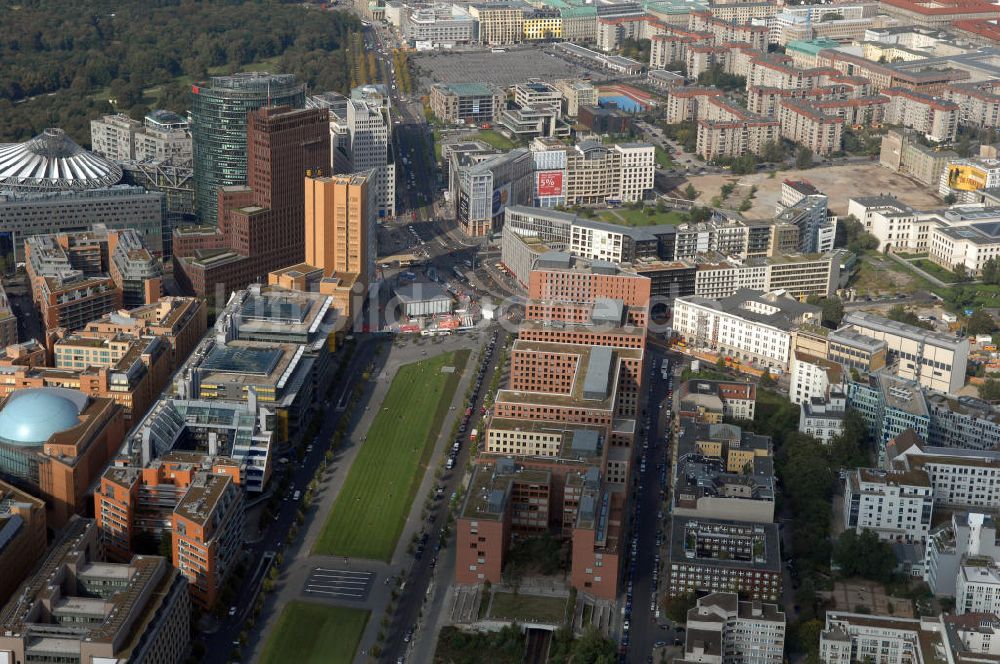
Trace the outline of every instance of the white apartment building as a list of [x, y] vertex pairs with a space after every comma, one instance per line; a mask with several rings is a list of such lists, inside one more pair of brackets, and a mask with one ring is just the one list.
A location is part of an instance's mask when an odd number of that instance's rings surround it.
[[617, 144], [613, 147], [621, 156], [621, 167], [619, 188], [622, 201], [643, 201], [646, 192], [653, 189], [656, 165], [655, 158], [655, 146], [647, 143], [628, 143], [626, 144]]
[[375, 170], [375, 193], [379, 217], [395, 217], [396, 181], [395, 165], [391, 159], [392, 143], [391, 139], [392, 125], [388, 97], [383, 86], [371, 85], [353, 89], [347, 105], [346, 124], [351, 172]]
[[944, 632], [940, 622], [934, 618], [912, 619], [833, 611], [827, 611], [825, 627], [820, 636], [819, 657], [824, 664], [847, 664], [870, 661], [880, 664], [912, 664], [933, 660], [934, 652], [922, 652], [922, 637], [928, 632]]
[[104, 116], [91, 122], [91, 141], [94, 152], [113, 160], [125, 162], [130, 161], [168, 163], [178, 166], [190, 166], [193, 158], [192, 138], [187, 120], [168, 110], [155, 110], [147, 114], [142, 123], [123, 114]]
[[590, 224], [582, 221], [572, 224], [569, 251], [574, 255], [594, 260], [601, 260], [620, 264], [624, 259], [627, 250], [629, 229], [620, 226], [597, 224]]
[[843, 382], [843, 369], [841, 365], [823, 358], [817, 357], [800, 352], [796, 352], [792, 357], [789, 396], [792, 403], [801, 404], [810, 402], [815, 398], [826, 400], [829, 395], [832, 386], [840, 386]]
[[522, 6], [500, 2], [487, 4], [471, 4], [467, 7], [471, 15], [479, 22], [479, 42], [485, 45], [498, 46], [520, 43], [524, 36], [524, 11]]
[[718, 592], [698, 598], [696, 606], [687, 613], [685, 648], [682, 661], [703, 664], [782, 664], [786, 627], [785, 614], [779, 610], [777, 605], [758, 601], [739, 601], [738, 593]]
[[871, 313], [853, 310], [845, 315], [841, 325], [853, 331], [873, 339], [885, 341], [887, 345], [889, 365], [895, 362], [897, 376], [919, 382], [923, 386], [942, 392], [956, 394], [964, 386], [970, 344], [966, 338], [924, 329], [902, 323]]
[[722, 261], [709, 260], [699, 263], [695, 278], [695, 295], [710, 298], [728, 297], [741, 289], [748, 289], [768, 292], [782, 289], [794, 298], [813, 294], [828, 296], [834, 293], [838, 285], [840, 268], [839, 254], [832, 252], [822, 254], [790, 254], [775, 256], [746, 258], [729, 257]]
[[952, 141], [956, 136], [960, 110], [958, 104], [902, 88], [890, 88], [880, 93], [890, 99], [885, 111], [885, 122], [891, 124], [912, 128], [923, 133], [931, 140], [939, 142]]
[[979, 83], [967, 83], [953, 84], [946, 87], [944, 97], [959, 106], [959, 124], [966, 126], [973, 126], [983, 128], [1000, 126], [1000, 95], [996, 94], [996, 81], [986, 81]]
[[825, 399], [816, 397], [800, 405], [800, 415], [798, 431], [816, 438], [824, 444], [829, 444], [843, 432], [847, 405], [846, 393], [838, 386], [831, 386], [829, 396]]
[[937, 226], [931, 228], [928, 259], [950, 271], [961, 265], [969, 275], [980, 276], [986, 261], [1000, 259], [1000, 224], [996, 220], [951, 227]]
[[[786, 27], [805, 23], [809, 24], [818, 23], [825, 14], [831, 13], [830, 8], [824, 8], [818, 5], [804, 5], [800, 6], [784, 5], [780, 11], [767, 20], [768, 31], [768, 42], [774, 44], [785, 43], [782, 39], [782, 30]], [[843, 5], [837, 4], [836, 13], [844, 20], [859, 20], [872, 15], [874, 6], [865, 4], [849, 5]]]
[[743, 289], [726, 298], [712, 299], [695, 296], [676, 297], [674, 307], [674, 330], [693, 348], [703, 349], [738, 359], [768, 370], [787, 371], [790, 364], [791, 329], [801, 322], [820, 322], [821, 308], [800, 302], [787, 296], [781, 291], [766, 293]]
[[562, 110], [564, 115], [570, 117], [577, 117], [580, 105], [597, 106], [598, 102], [597, 88], [590, 81], [567, 79], [555, 81], [554, 87], [560, 92], [562, 100]]
[[929, 534], [925, 547], [924, 570], [924, 579], [934, 594], [940, 596], [956, 596], [958, 574], [961, 567], [969, 558], [995, 561], [1000, 560], [1000, 547], [998, 543], [996, 526], [992, 516], [987, 514], [971, 512], [955, 512], [949, 523], [936, 529]]
[[514, 103], [520, 107], [529, 107], [540, 109], [558, 110], [561, 108], [562, 94], [558, 88], [546, 82], [538, 80], [530, 80], [524, 83], [515, 84], [512, 89]]
[[434, 46], [472, 43], [477, 37], [476, 21], [464, 8], [456, 4], [434, 4], [427, 7], [418, 7], [406, 12], [403, 21], [403, 36], [411, 46], [419, 42], [429, 43]]
[[918, 436], [905, 433], [890, 443], [886, 451], [887, 467], [899, 470], [919, 470], [926, 473], [932, 485], [935, 503], [942, 506], [957, 508], [978, 508], [992, 510], [1000, 508], [1000, 452], [989, 450], [978, 450], [930, 446], [923, 443]]
[[908, 542], [923, 542], [929, 534], [934, 503], [933, 488], [926, 472], [920, 470], [894, 471], [860, 468], [849, 472], [845, 483], [844, 506], [844, 526], [860, 533], [866, 529], [873, 531], [883, 540]]
[[630, 143], [607, 146], [595, 141], [585, 140], [566, 153], [566, 205], [642, 201], [646, 192], [653, 189], [655, 173], [655, 146], [647, 143]]
[[967, 613], [1000, 613], [1000, 572], [995, 561], [977, 560], [968, 562], [960, 567], [956, 583], [955, 606], [956, 614], [961, 615]]

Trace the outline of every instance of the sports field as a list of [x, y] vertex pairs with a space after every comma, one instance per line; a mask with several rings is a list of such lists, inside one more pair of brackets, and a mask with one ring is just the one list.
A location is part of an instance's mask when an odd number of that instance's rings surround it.
[[357, 647], [369, 617], [369, 611], [295, 601], [290, 603], [283, 609], [277, 625], [267, 640], [261, 660], [263, 664], [282, 664], [289, 661], [298, 664], [348, 664], [353, 661]]
[[[459, 350], [400, 367], [348, 475], [312, 553], [390, 561], [413, 500], [431, 456], [436, 439], [469, 356], [469, 350]], [[454, 372], [443, 374], [442, 367], [454, 367]]]

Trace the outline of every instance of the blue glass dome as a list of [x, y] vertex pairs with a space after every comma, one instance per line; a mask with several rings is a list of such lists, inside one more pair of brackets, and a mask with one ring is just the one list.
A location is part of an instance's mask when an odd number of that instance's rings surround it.
[[76, 391], [57, 388], [23, 389], [14, 393], [9, 397], [6, 404], [0, 411], [0, 440], [16, 445], [27, 446], [36, 446], [44, 444], [51, 435], [71, 428], [80, 422], [79, 415], [86, 400], [86, 396]]

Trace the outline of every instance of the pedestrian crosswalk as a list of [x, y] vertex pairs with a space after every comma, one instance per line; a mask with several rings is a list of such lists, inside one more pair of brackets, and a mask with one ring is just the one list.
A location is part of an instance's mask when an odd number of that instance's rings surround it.
[[316, 567], [312, 571], [307, 579], [304, 589], [305, 594], [312, 596], [363, 602], [367, 600], [376, 574], [372, 572], [357, 571]]

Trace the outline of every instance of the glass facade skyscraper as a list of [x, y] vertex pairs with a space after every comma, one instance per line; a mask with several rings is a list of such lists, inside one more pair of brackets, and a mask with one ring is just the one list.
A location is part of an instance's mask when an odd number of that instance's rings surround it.
[[247, 116], [250, 111], [266, 106], [285, 105], [302, 109], [305, 105], [305, 87], [297, 83], [294, 75], [262, 72], [246, 72], [228, 76], [212, 77], [207, 85], [192, 85], [192, 132], [194, 157], [195, 209], [202, 223], [217, 225], [217, 191], [219, 187], [245, 184], [247, 176]]

